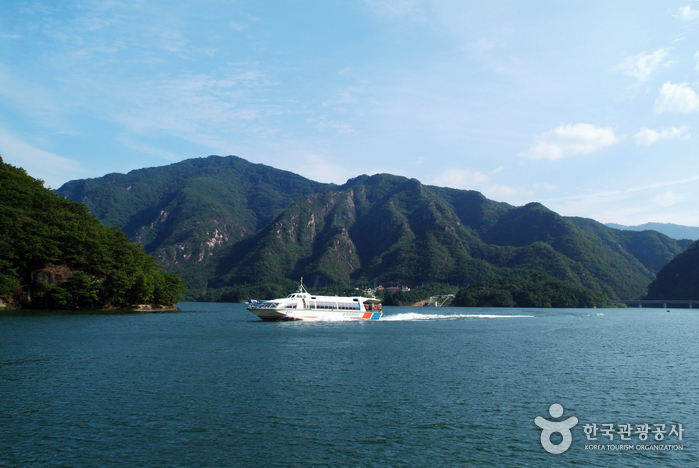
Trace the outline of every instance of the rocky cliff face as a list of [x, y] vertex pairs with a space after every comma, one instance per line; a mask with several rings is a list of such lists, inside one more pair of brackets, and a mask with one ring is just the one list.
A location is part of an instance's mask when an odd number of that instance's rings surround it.
[[[477, 196], [463, 197], [461, 192], [424, 186], [417, 181], [386, 175], [361, 178], [358, 185], [350, 183], [338, 190], [305, 196], [286, 210], [269, 226], [251, 238], [248, 248], [230, 257], [216, 283], [220, 285], [231, 285], [304, 276], [312, 284], [360, 282], [369, 283], [373, 281], [392, 284], [420, 284], [426, 282], [444, 282], [463, 286], [492, 278], [505, 268], [527, 269], [546, 272], [560, 279], [573, 282], [614, 298], [640, 297], [655, 273], [622, 246], [614, 231], [595, 222], [595, 227], [604, 233], [605, 239], [536, 203], [521, 207], [498, 204]], [[669, 240], [676, 251], [682, 249]], [[479, 213], [474, 223], [474, 213]]]
[[280, 213], [303, 195], [324, 191], [331, 185], [314, 182], [292, 173], [249, 162], [233, 156], [225, 157], [212, 156], [207, 158], [193, 159], [163, 167], [137, 170], [126, 174], [110, 174], [101, 178], [71, 181], [55, 191], [68, 199], [82, 202], [108, 226], [117, 225], [133, 240], [142, 244], [167, 270], [182, 275], [193, 289], [204, 288], [216, 267], [210, 260], [232, 243], [236, 243], [265, 227]]
[[680, 243], [659, 234], [624, 232], [610, 229], [592, 220], [562, 217], [536, 202], [519, 208], [489, 200], [478, 192], [426, 186], [416, 180], [385, 174], [353, 178], [341, 187], [313, 182], [299, 176], [232, 157], [211, 157], [123, 174], [112, 174], [99, 179], [69, 182], [57, 192], [84, 202], [108, 224], [119, 224], [130, 237], [142, 243], [168, 271], [183, 275], [192, 291], [248, 284], [278, 284], [304, 277], [311, 284], [343, 284], [379, 281], [388, 284], [415, 284], [443, 282], [462, 286], [490, 279], [508, 269], [538, 270], [615, 298], [637, 298], [643, 295], [658, 269], [685, 247]]

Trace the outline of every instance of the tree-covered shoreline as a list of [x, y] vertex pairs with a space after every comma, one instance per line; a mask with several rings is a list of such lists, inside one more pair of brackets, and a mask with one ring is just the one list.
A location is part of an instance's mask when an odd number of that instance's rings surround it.
[[613, 306], [607, 297], [571, 282], [557, 279], [545, 273], [531, 270], [512, 270], [492, 280], [475, 284], [460, 290], [453, 301], [452, 306], [469, 307], [515, 307], [538, 308], [600, 308]]
[[4, 307], [17, 307], [31, 309], [72, 309], [76, 310], [131, 309], [138, 305], [149, 305], [159, 310], [163, 306], [170, 308], [180, 301], [185, 291], [182, 280], [178, 276], [164, 272], [152, 257], [146, 254], [141, 245], [133, 243], [116, 227], [106, 227], [81, 204], [66, 199], [45, 188], [43, 182], [28, 175], [25, 170], [6, 164], [0, 157], [0, 299]]

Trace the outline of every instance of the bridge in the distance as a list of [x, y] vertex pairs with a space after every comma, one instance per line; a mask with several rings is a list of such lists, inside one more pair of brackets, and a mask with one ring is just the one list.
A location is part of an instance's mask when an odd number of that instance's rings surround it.
[[641, 308], [645, 307], [656, 308], [688, 308], [693, 309], [696, 305], [699, 309], [699, 300], [626, 300], [622, 301], [614, 301], [615, 303], [624, 304], [630, 307], [636, 307]]

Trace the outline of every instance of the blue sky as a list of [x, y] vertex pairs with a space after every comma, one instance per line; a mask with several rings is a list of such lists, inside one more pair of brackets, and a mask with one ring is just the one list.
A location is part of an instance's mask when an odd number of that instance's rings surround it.
[[426, 184], [477, 190], [489, 198], [518, 205], [537, 200], [560, 214], [626, 224], [665, 222], [699, 226], [699, 1], [436, 1], [426, 0], [206, 1], [189, 2], [126, 0], [40, 2], [5, 0], [0, 3], [0, 153], [6, 162], [23, 167], [55, 189], [69, 180], [168, 164], [190, 158], [233, 154], [253, 162], [289, 170], [318, 181], [341, 183], [357, 175], [384, 172], [416, 178]]

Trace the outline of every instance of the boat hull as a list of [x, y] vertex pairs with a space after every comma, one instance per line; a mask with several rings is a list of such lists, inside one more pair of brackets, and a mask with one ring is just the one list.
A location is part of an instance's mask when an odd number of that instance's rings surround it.
[[249, 310], [264, 321], [289, 321], [296, 320], [319, 321], [343, 321], [366, 320], [379, 320], [382, 315], [382, 311], [373, 311], [369, 312], [340, 310], [324, 310], [304, 309], [288, 310], [260, 309], [250, 307]]

